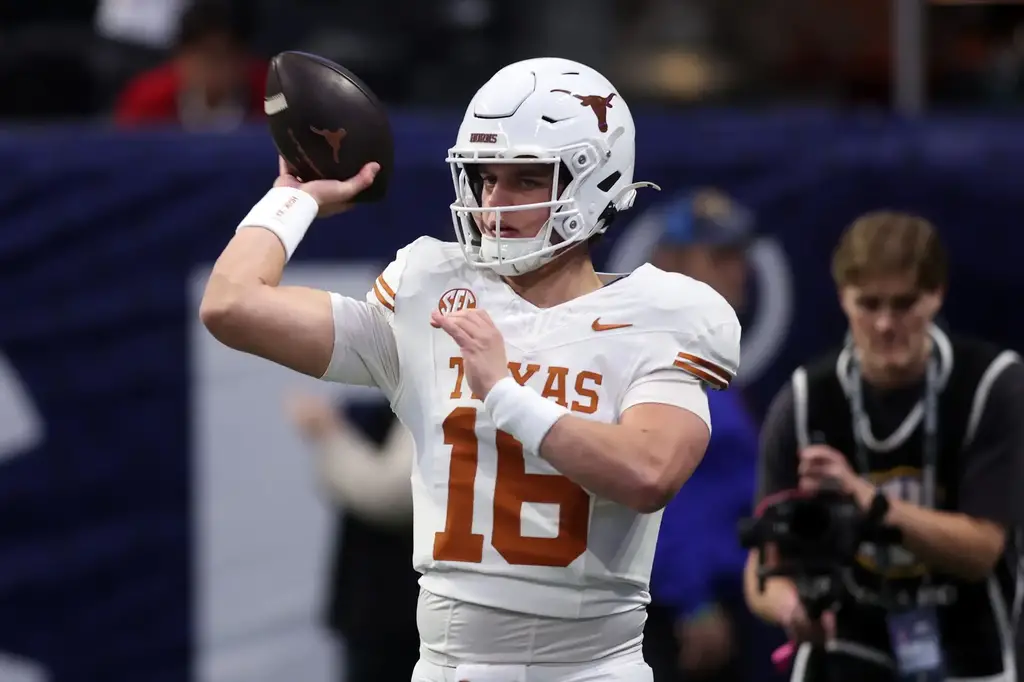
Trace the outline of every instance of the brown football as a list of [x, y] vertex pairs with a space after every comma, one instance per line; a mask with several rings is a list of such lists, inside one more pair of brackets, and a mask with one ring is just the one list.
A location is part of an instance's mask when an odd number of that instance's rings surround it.
[[367, 163], [374, 161], [381, 166], [372, 186], [355, 198], [360, 202], [376, 202], [385, 197], [394, 162], [393, 135], [385, 108], [365, 83], [345, 68], [319, 56], [287, 50], [271, 60], [265, 91], [265, 108], [272, 137], [280, 154], [292, 167], [301, 180], [331, 179], [345, 180], [355, 175]]

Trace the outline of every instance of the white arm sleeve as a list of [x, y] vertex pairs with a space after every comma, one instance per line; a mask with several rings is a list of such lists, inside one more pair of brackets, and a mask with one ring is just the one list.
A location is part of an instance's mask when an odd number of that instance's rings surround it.
[[687, 410], [697, 415], [706, 423], [710, 432], [711, 420], [708, 400], [705, 387], [701, 381], [691, 375], [667, 369], [655, 371], [636, 380], [625, 392], [620, 409], [620, 414], [635, 405], [646, 403], [667, 404]]
[[387, 440], [379, 451], [370, 442], [348, 428], [337, 437], [318, 444], [319, 456], [319, 471], [322, 483], [334, 501], [370, 521], [392, 524], [408, 522], [412, 516], [411, 474], [414, 451], [414, 444], [410, 432], [397, 420], [390, 432]]
[[335, 332], [334, 349], [329, 366], [322, 378], [329, 381], [348, 384], [380, 387], [387, 396], [392, 396], [397, 388], [399, 379], [399, 366], [397, 344], [390, 321], [384, 311], [378, 306], [332, 293], [331, 298]]
[[393, 329], [397, 293], [405, 267], [407, 255], [412, 244], [398, 251], [395, 258], [375, 281], [364, 302], [332, 293], [331, 298], [335, 335], [332, 358], [323, 379], [340, 383], [379, 387], [391, 399], [397, 390], [400, 378], [398, 348]]

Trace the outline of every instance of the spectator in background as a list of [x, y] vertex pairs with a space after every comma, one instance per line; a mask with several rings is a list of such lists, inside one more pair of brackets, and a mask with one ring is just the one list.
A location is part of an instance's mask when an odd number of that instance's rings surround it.
[[[888, 682], [917, 679], [1017, 681], [1014, 645], [1023, 581], [1019, 531], [1024, 525], [1024, 497], [1019, 493], [1024, 472], [1024, 367], [1018, 354], [978, 339], [947, 334], [933, 322], [948, 292], [948, 256], [932, 223], [917, 215], [878, 210], [859, 217], [844, 232], [832, 258], [832, 278], [850, 330], [843, 344], [799, 367], [773, 400], [765, 420], [759, 469], [758, 500], [795, 490], [811, 495], [830, 483], [852, 497], [863, 513], [871, 509], [900, 533], [901, 542], [890, 548], [862, 542], [846, 583], [848, 594], [818, 618], [810, 618], [790, 577], [771, 576], [761, 590], [756, 578], [760, 551], [752, 550], [747, 568], [747, 597], [752, 608], [765, 619], [783, 625], [799, 647], [792, 662], [792, 682]], [[778, 559], [770, 553], [766, 558], [769, 569]]]
[[[689, 481], [665, 509], [652, 574], [652, 601], [645, 637], [645, 656], [654, 670], [656, 682], [686, 679], [741, 680], [766, 678], [741, 664], [736, 655], [740, 650], [749, 655], [749, 625], [753, 622], [743, 605], [742, 576], [746, 555], [737, 542], [736, 529], [738, 520], [750, 514], [750, 500], [754, 490], [758, 448], [758, 429], [736, 388], [707, 393], [714, 427], [706, 456]], [[662, 237], [651, 263], [665, 270], [682, 273], [711, 285], [739, 312], [744, 306], [747, 271], [747, 248], [753, 233], [753, 219], [750, 212], [716, 190], [697, 190], [654, 210], [662, 228]]]
[[122, 126], [145, 124], [177, 124], [189, 130], [221, 130], [234, 128], [248, 118], [263, 117], [263, 97], [268, 64], [248, 54], [245, 42], [245, 31], [236, 15], [224, 0], [197, 0], [182, 14], [174, 56], [167, 62], [134, 78], [121, 95], [115, 109], [115, 121]]
[[316, 469], [323, 489], [341, 511], [336, 534], [327, 623], [343, 642], [344, 662], [340, 679], [349, 682], [408, 680], [418, 659], [419, 637], [416, 622], [418, 575], [412, 567], [412, 516], [411, 475], [414, 446], [409, 432], [398, 422], [387, 403], [352, 408], [346, 420], [330, 402], [317, 397], [297, 396], [285, 405], [293, 424], [316, 452]]

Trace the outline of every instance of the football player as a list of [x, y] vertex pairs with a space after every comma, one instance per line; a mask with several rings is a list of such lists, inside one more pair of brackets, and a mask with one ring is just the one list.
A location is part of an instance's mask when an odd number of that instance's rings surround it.
[[414, 682], [567, 682], [572, 681], [651, 682], [640, 648], [660, 511], [700, 463], [710, 436], [707, 389], [726, 389], [739, 366], [740, 325], [729, 303], [703, 283], [645, 265], [624, 277], [597, 274], [587, 249], [647, 183], [633, 183], [635, 127], [629, 109], [611, 83], [590, 67], [558, 58], [518, 62], [500, 70], [473, 97], [448, 158], [457, 197], [451, 207], [457, 243], [421, 238], [397, 252], [363, 301], [303, 288], [278, 286], [286, 263], [315, 217], [344, 210], [355, 195], [372, 183], [377, 166], [370, 163], [351, 180], [300, 182], [283, 166], [274, 188], [245, 217], [212, 271], [200, 313], [212, 335], [234, 348], [324, 380], [380, 387], [414, 437], [414, 565], [422, 573], [418, 618], [422, 646]]

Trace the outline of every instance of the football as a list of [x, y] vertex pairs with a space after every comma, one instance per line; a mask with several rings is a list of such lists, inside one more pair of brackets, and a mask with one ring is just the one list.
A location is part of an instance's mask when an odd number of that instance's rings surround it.
[[275, 56], [270, 63], [265, 92], [265, 110], [276, 149], [303, 182], [321, 179], [348, 180], [368, 162], [378, 162], [380, 169], [372, 185], [354, 199], [358, 202], [376, 202], [385, 197], [393, 165], [393, 136], [385, 108], [365, 83], [347, 69], [319, 56], [287, 50]]

